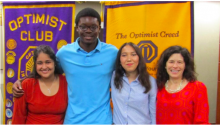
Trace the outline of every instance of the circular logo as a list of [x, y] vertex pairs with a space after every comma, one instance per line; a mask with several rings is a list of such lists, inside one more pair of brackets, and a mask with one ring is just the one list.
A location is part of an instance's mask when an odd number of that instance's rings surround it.
[[15, 74], [13, 69], [9, 68], [7, 71], [7, 76], [10, 78], [14, 77], [14, 73]]
[[67, 45], [67, 42], [64, 40], [60, 40], [57, 44], [57, 49], [59, 50], [63, 45]]
[[12, 119], [8, 119], [7, 121], [7, 125], [11, 125], [12, 123]]
[[12, 112], [10, 109], [6, 109], [6, 116], [9, 118], [11, 118], [13, 113]]
[[11, 107], [12, 105], [12, 101], [10, 99], [6, 99], [6, 107]]
[[140, 41], [138, 44], [138, 46], [143, 54], [144, 59], [146, 63], [150, 63], [151, 62], [157, 57], [158, 53], [158, 48], [153, 42], [148, 40], [149, 41]]
[[17, 46], [17, 44], [15, 40], [13, 39], [9, 39], [6, 44], [7, 48], [13, 50], [11, 49], [15, 49]]
[[8, 64], [13, 64], [15, 61], [15, 57], [12, 55], [8, 55], [6, 61]]
[[6, 89], [9, 94], [12, 94], [12, 89], [13, 83], [12, 82], [8, 82], [6, 86]]

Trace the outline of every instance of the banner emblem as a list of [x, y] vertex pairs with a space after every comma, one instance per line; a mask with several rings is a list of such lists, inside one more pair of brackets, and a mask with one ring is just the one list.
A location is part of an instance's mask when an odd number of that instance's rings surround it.
[[33, 68], [32, 70], [34, 63], [33, 56], [35, 48], [37, 47], [35, 46], [29, 46], [19, 59], [19, 64], [18, 75], [18, 79], [22, 78], [26, 76], [28, 76], [29, 73], [32, 72]]
[[6, 44], [7, 48], [12, 50], [16, 48], [17, 46], [17, 44], [15, 40], [13, 39], [9, 39]]
[[14, 77], [14, 73], [15, 74], [13, 69], [9, 68], [7, 71], [7, 76], [10, 78]]
[[12, 105], [12, 101], [10, 99], [6, 99], [6, 107], [11, 107]]
[[15, 52], [11, 51], [8, 51], [6, 54], [7, 57], [6, 62], [9, 64], [13, 64], [15, 61], [15, 56], [16, 56]]
[[12, 89], [13, 83], [12, 82], [8, 82], [6, 86], [6, 89], [9, 94], [12, 94]]
[[8, 119], [7, 121], [7, 125], [11, 125], [12, 121], [12, 119]]
[[67, 42], [66, 41], [62, 39], [63, 40], [59, 40], [59, 42], [57, 44], [57, 49], [59, 50], [62, 46], [67, 45]]
[[141, 51], [143, 56], [146, 63], [150, 63], [151, 62], [156, 58], [158, 53], [158, 49], [156, 45], [151, 41], [142, 41], [138, 43], [138, 45]]
[[9, 118], [11, 118], [13, 113], [12, 113], [11, 109], [6, 109], [6, 116]]

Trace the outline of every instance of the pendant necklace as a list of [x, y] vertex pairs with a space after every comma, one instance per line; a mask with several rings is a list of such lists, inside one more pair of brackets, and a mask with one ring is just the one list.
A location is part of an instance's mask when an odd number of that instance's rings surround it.
[[[179, 86], [176, 90], [172, 90], [168, 88], [168, 79], [165, 85], [165, 87], [169, 92], [174, 93], [180, 91], [183, 80], [180, 82]], [[171, 81], [170, 79], [171, 83], [174, 83]]]
[[48, 88], [46, 84], [42, 81], [42, 82], [46, 87], [47, 91], [48, 89], [49, 94], [51, 94], [51, 90], [50, 90], [52, 87], [56, 78], [56, 75], [51, 86]]

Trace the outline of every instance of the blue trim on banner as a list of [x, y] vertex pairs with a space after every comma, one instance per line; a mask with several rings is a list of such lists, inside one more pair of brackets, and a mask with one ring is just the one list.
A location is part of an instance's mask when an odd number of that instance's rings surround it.
[[130, 3], [123, 4], [111, 5], [107, 5], [104, 7], [109, 8], [115, 8], [129, 6], [134, 6], [148, 4], [159, 4], [174, 3], [184, 3], [187, 1], [146, 1], [144, 2]]
[[75, 1], [3, 1], [3, 6], [12, 5], [34, 5], [32, 4], [36, 5], [49, 4], [69, 4], [67, 3], [71, 4], [75, 4]]
[[194, 1], [191, 1], [191, 54], [193, 57], [194, 59]]

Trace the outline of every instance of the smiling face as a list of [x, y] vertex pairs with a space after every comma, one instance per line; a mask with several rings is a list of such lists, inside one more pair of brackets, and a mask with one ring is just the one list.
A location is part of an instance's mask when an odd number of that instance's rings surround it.
[[84, 44], [89, 44], [96, 43], [98, 35], [100, 31], [100, 27], [99, 24], [98, 19], [94, 17], [87, 16], [85, 17], [81, 17], [79, 21], [77, 26], [75, 27], [78, 29], [76, 29], [78, 33], [80, 38], [80, 42], [82, 42]]
[[129, 45], [125, 45], [127, 46], [124, 46], [121, 52], [120, 59], [120, 61], [122, 66], [125, 70], [126, 74], [129, 73], [137, 73], [137, 67], [139, 63], [139, 57], [136, 52], [134, 48]]
[[42, 77], [40, 78], [44, 78], [47, 79], [53, 76], [54, 75], [55, 67], [54, 61], [49, 57], [49, 55], [42, 52], [40, 53], [39, 54], [36, 61], [36, 69], [37, 73]]
[[170, 79], [182, 79], [184, 70], [185, 70], [185, 64], [183, 56], [179, 53], [176, 53], [171, 55], [166, 63], [166, 67], [165, 67]]

